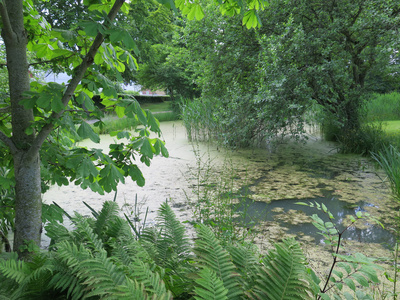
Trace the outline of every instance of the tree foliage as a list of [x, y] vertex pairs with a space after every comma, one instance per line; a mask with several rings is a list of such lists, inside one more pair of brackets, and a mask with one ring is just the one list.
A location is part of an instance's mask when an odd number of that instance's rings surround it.
[[[398, 42], [399, 4], [395, 1], [328, 1], [323, 4], [319, 1], [277, 1], [269, 1], [269, 8], [259, 14], [262, 25], [258, 30], [243, 30], [240, 18], [227, 18], [208, 11], [202, 23], [190, 22], [186, 28], [186, 36], [191, 54], [197, 61], [192, 64], [196, 73], [196, 81], [200, 87], [204, 102], [214, 103], [215, 107], [208, 107], [215, 117], [216, 128], [222, 132], [214, 134], [230, 145], [245, 146], [258, 138], [285, 133], [297, 136], [304, 132], [304, 121], [314, 107], [319, 107], [326, 113], [341, 133], [350, 134], [360, 129], [360, 118], [366, 93], [374, 87], [372, 79], [388, 80], [389, 85], [396, 81], [396, 62]], [[246, 117], [242, 119], [243, 111], [247, 112]]]

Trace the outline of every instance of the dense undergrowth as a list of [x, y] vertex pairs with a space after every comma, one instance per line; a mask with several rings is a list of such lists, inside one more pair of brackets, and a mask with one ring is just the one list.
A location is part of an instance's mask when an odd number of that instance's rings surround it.
[[[69, 230], [61, 223], [53, 220], [46, 225], [47, 235], [52, 239], [48, 252], [31, 247], [31, 261], [19, 261], [16, 253], [2, 253], [0, 261], [0, 299], [186, 299], [316, 299], [373, 299], [357, 288], [358, 285], [366, 287], [378, 281], [374, 267], [373, 260], [359, 254], [348, 256], [339, 254], [340, 232], [335, 240], [335, 225], [314, 216], [315, 223], [324, 231], [324, 236], [337, 246], [333, 254], [334, 261], [329, 276], [325, 278], [318, 278], [314, 272], [307, 267], [307, 262], [299, 245], [293, 238], [275, 244], [266, 254], [262, 254], [250, 243], [223, 243], [206, 224], [196, 224], [195, 228], [197, 235], [194, 243], [185, 235], [185, 227], [177, 219], [167, 202], [160, 206], [157, 226], [142, 228], [141, 234], [134, 234], [137, 230], [129, 219], [118, 217], [119, 209], [116, 202], [104, 202], [102, 210], [98, 212], [92, 210], [93, 216], [89, 218], [77, 214], [70, 219], [75, 229]], [[325, 206], [317, 208], [330, 216]], [[349, 288], [342, 291], [344, 284]]]

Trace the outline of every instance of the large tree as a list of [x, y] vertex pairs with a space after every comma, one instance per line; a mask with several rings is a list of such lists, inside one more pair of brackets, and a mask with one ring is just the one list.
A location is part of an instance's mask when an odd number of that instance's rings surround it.
[[[396, 74], [389, 65], [397, 51], [399, 43], [399, 1], [341, 0], [324, 1], [314, 0], [271, 0], [267, 10], [260, 14], [262, 25], [258, 30], [244, 30], [240, 18], [224, 18], [211, 10], [201, 23], [191, 22], [186, 26], [188, 45], [194, 63], [197, 82], [201, 88], [202, 96], [201, 102], [211, 104], [213, 119], [218, 124], [213, 126], [222, 132], [223, 142], [236, 146], [247, 145], [256, 138], [285, 133], [297, 136], [304, 132], [304, 120], [311, 108], [321, 107], [333, 121], [334, 125], [341, 129], [340, 133], [348, 134], [359, 131], [360, 122], [359, 118], [366, 92], [372, 88], [371, 80], [375, 75], [385, 80], [394, 78]], [[387, 76], [390, 70], [391, 76]]]
[[266, 16], [263, 28], [260, 33], [260, 42], [264, 51], [259, 69], [264, 76], [263, 86], [261, 90], [265, 91], [267, 101], [271, 99], [282, 103], [286, 102], [294, 105], [305, 106], [308, 99], [317, 103], [329, 113], [343, 132], [358, 131], [360, 124], [360, 111], [366, 90], [366, 79], [374, 68], [387, 69], [388, 58], [393, 54], [393, 47], [398, 47], [398, 34], [400, 5], [398, 1], [374, 0], [339, 1], [335, 0], [322, 2], [317, 0], [305, 1], [290, 0], [284, 1], [272, 1]]
[[[101, 193], [115, 190], [118, 182], [124, 182], [124, 178], [129, 176], [140, 185], [144, 185], [144, 179], [134, 160], [139, 156], [141, 161], [148, 165], [154, 154], [168, 155], [163, 143], [158, 139], [149, 137], [151, 131], [160, 133], [158, 123], [151, 113], [143, 111], [134, 99], [118, 99], [117, 91], [104, 74], [114, 76], [118, 79], [122, 79], [121, 72], [125, 71], [126, 65], [133, 70], [136, 66], [135, 59], [127, 49], [135, 49], [135, 42], [126, 30], [116, 24], [121, 17], [118, 11], [129, 12], [129, 5], [123, 0], [84, 0], [83, 4], [87, 14], [83, 14], [72, 30], [52, 29], [50, 24], [37, 12], [34, 0], [1, 0], [0, 5], [2, 36], [5, 45], [10, 95], [1, 111], [0, 137], [2, 149], [2, 165], [9, 167], [12, 159], [13, 171], [8, 173], [15, 186], [15, 226], [14, 249], [23, 255], [28, 253], [26, 246], [30, 241], [39, 246], [41, 237], [42, 179], [46, 179], [49, 183], [66, 184], [72, 182]], [[126, 138], [128, 142], [119, 141], [112, 145], [108, 154], [98, 149], [89, 149], [76, 147], [73, 142], [76, 137], [91, 139], [98, 143], [99, 137], [85, 121], [88, 114], [92, 117], [101, 119], [104, 112], [95, 107], [91, 99], [94, 93], [101, 93], [105, 108], [116, 112], [119, 117], [125, 116], [136, 119], [143, 127], [136, 137], [127, 132], [118, 133], [117, 138]], [[48, 63], [61, 66], [71, 75], [71, 80], [66, 84], [46, 83], [31, 79], [30, 67], [36, 67], [39, 63]], [[249, 9], [245, 14], [245, 22], [252, 26], [257, 26], [256, 9], [260, 7], [260, 1], [239, 2], [234, 1], [220, 5], [223, 13], [238, 12], [244, 7]], [[199, 3], [187, 1], [177, 1], [177, 6], [190, 18], [203, 18], [203, 12]], [[175, 3], [171, 0], [159, 1], [176, 10]], [[30, 61], [27, 55], [28, 51], [35, 59]], [[95, 125], [101, 126], [101, 121]]]

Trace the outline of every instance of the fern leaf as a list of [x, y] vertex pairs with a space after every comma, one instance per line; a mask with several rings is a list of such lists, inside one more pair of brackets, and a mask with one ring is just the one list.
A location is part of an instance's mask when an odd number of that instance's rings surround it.
[[224, 300], [228, 299], [226, 295], [227, 295], [228, 291], [225, 287], [221, 279], [216, 276], [215, 272], [206, 267], [197, 274], [201, 277], [194, 281], [199, 285], [195, 289], [195, 294], [197, 294], [193, 297], [197, 300]]
[[107, 201], [103, 203], [102, 211], [101, 209], [100, 213], [96, 219], [95, 228], [94, 232], [99, 236], [102, 237], [102, 233], [105, 228], [106, 227], [108, 222], [110, 222], [115, 219], [115, 218], [118, 214], [119, 209], [118, 205], [114, 202], [110, 201]]
[[144, 264], [141, 260], [136, 260], [131, 267], [131, 274], [137, 281], [142, 283], [145, 287], [146, 291], [150, 294], [155, 295], [166, 295], [170, 293], [166, 289], [164, 282], [161, 280], [164, 275], [163, 270], [160, 275], [156, 272], [153, 272], [151, 267], [147, 264]]
[[83, 285], [87, 286], [86, 290], [90, 290], [90, 292], [86, 294], [86, 297], [100, 296], [101, 298], [105, 298], [107, 296], [113, 295], [116, 289], [116, 286], [121, 285], [125, 282], [125, 276], [124, 272], [115, 265], [111, 259], [106, 256], [106, 252], [104, 251], [98, 255], [91, 259], [86, 260], [81, 263], [78, 277], [83, 279]]
[[75, 238], [77, 244], [82, 243], [86, 245], [86, 247], [96, 252], [102, 251], [104, 248], [103, 242], [99, 237], [94, 231], [92, 227], [91, 220], [78, 215], [74, 219], [76, 228], [72, 234]]
[[54, 275], [48, 284], [53, 289], [67, 292], [67, 298], [78, 299], [82, 299], [84, 292], [84, 286], [82, 285], [82, 281], [78, 276], [81, 265], [82, 262], [93, 257], [90, 251], [82, 245], [78, 246], [65, 241], [56, 245], [57, 251], [54, 258], [53, 267]]
[[240, 245], [228, 245], [227, 249], [231, 256], [237, 271], [240, 275], [240, 283], [243, 285], [242, 290], [247, 291], [251, 290], [256, 284], [257, 276], [261, 272], [262, 266], [259, 257], [255, 254], [257, 250], [249, 247], [248, 245], [247, 247]]
[[15, 254], [10, 257], [9, 259], [5, 260], [0, 260], [0, 273], [7, 278], [12, 280], [16, 282], [16, 283], [20, 283], [30, 274], [31, 270], [26, 262], [19, 260], [18, 259], [16, 252]]
[[140, 300], [147, 299], [147, 295], [144, 288], [143, 284], [140, 284], [136, 281], [134, 281], [128, 278], [126, 278], [126, 284], [118, 286], [117, 285], [116, 291], [114, 295], [116, 296], [116, 299], [123, 300]]
[[225, 287], [228, 291], [227, 295], [228, 299], [237, 299], [241, 297], [243, 293], [240, 287], [238, 274], [236, 269], [228, 252], [224, 249], [222, 247], [211, 230], [207, 226], [200, 224], [197, 229], [198, 237], [194, 251], [197, 255], [199, 262], [203, 265], [208, 267], [216, 273], [217, 277], [223, 281]]
[[262, 299], [269, 299], [273, 300], [278, 299], [285, 299], [289, 300], [302, 299], [313, 299], [312, 295], [314, 290], [312, 280], [307, 273], [305, 265], [305, 258], [299, 245], [294, 239], [290, 239], [283, 242], [275, 244], [275, 248], [269, 252], [263, 261], [264, 263], [264, 267], [258, 276], [257, 283], [253, 291], [255, 296]]

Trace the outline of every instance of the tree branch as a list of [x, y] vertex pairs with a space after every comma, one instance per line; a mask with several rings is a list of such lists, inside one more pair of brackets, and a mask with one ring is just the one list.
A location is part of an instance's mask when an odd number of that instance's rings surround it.
[[[82, 62], [75, 70], [75, 74], [71, 80], [61, 100], [65, 108], [72, 97], [78, 85], [83, 78], [89, 66], [93, 64], [95, 55], [100, 47], [104, 40], [104, 36], [100, 33], [98, 33], [89, 50]], [[30, 147], [28, 155], [38, 152], [43, 143], [54, 128], [54, 121], [43, 126]], [[107, 17], [109, 19], [104, 22], [110, 22], [114, 20], [118, 12], [126, 0], [116, 0]], [[58, 113], [53, 112], [49, 119], [50, 120], [55, 120], [59, 119], [64, 112], [64, 110]]]
[[16, 146], [14, 144], [12, 140], [1, 131], [0, 132], [0, 140], [4, 142], [4, 143], [10, 150], [12, 154], [16, 153], [18, 150]]
[[4, 107], [0, 108], [0, 114], [6, 113], [10, 113], [11, 111], [11, 106], [6, 106], [8, 107]]
[[59, 60], [69, 59], [70, 58], [76, 54], [72, 54], [66, 57], [64, 56], [60, 56], [50, 60], [43, 61], [32, 63], [29, 64], [29, 66], [39, 65], [49, 63], [55, 62]]
[[6, 2], [2, 1], [0, 3], [0, 14], [3, 26], [3, 28], [4, 34], [10, 36], [10, 37], [14, 35], [8, 14], [7, 8], [5, 3]]

